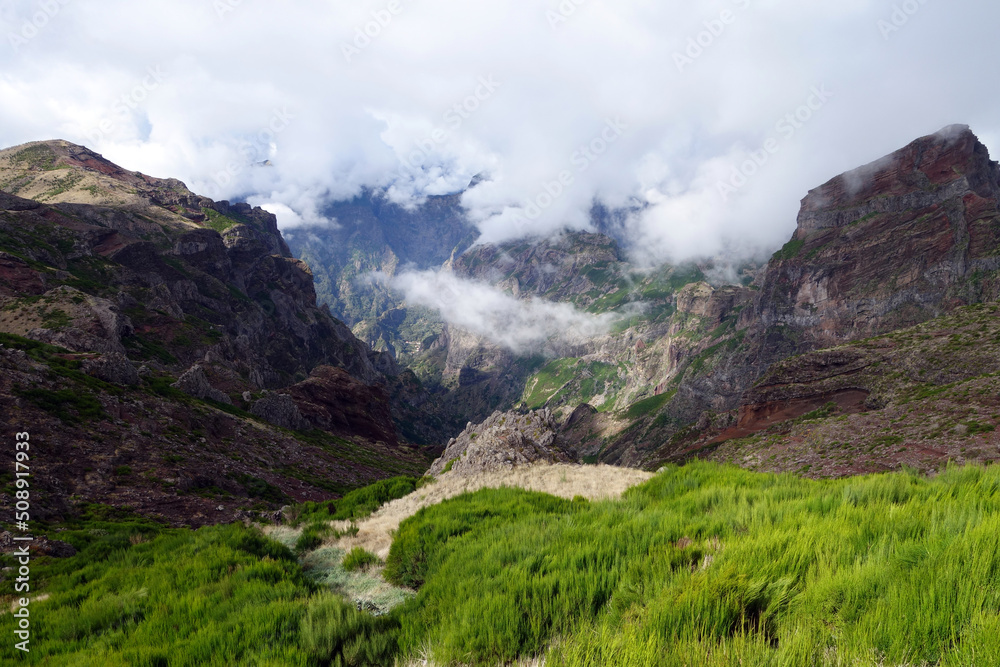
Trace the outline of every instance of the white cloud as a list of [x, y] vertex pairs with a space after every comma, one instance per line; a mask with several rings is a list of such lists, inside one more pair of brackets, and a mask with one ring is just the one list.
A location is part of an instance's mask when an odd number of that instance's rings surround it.
[[[892, 18], [893, 4], [884, 0], [808, 3], [768, 0], [667, 1], [589, 0], [554, 28], [545, 12], [559, 9], [557, 0], [509, 0], [503, 3], [399, 0], [402, 10], [348, 63], [341, 50], [388, 3], [242, 0], [221, 16], [208, 0], [51, 0], [60, 6], [30, 40], [14, 49], [10, 41], [44, 4], [34, 0], [0, 1], [0, 145], [57, 137], [87, 144], [128, 168], [181, 179], [203, 195], [281, 205], [285, 225], [321, 220], [324, 200], [352, 197], [364, 187], [385, 188], [392, 200], [406, 204], [459, 188], [482, 171], [492, 176], [463, 199], [488, 241], [586, 224], [595, 197], [615, 206], [637, 199], [649, 205], [627, 228], [649, 262], [717, 251], [728, 240], [729, 247], [777, 246], [791, 234], [799, 201], [810, 188], [951, 123], [968, 123], [997, 151], [999, 92], [987, 83], [1000, 75], [1000, 46], [991, 31], [1000, 19], [1000, 4], [983, 0], [926, 3], [886, 40], [878, 21]], [[812, 87], [823, 84], [836, 93], [737, 194], [724, 201], [715, 190], [718, 180], [775, 134], [776, 121], [805, 102]], [[629, 128], [586, 167], [573, 159], [617, 117]], [[567, 170], [571, 183], [533, 218], [529, 208]], [[674, 58], [695, 39], [707, 45], [681, 72]], [[725, 9], [735, 17], [719, 35], [702, 35]], [[163, 71], [163, 81], [131, 98], [153, 67]], [[460, 109], [481, 87], [485, 76], [500, 86]]]
[[447, 323], [481, 336], [498, 345], [520, 354], [544, 352], [550, 353], [568, 346], [583, 344], [588, 340], [608, 333], [617, 316], [612, 314], [595, 315], [582, 312], [568, 303], [555, 303], [535, 298], [520, 300], [487, 284], [460, 278], [448, 272], [412, 271], [403, 273], [391, 280], [391, 286], [404, 294], [409, 304], [435, 309]]

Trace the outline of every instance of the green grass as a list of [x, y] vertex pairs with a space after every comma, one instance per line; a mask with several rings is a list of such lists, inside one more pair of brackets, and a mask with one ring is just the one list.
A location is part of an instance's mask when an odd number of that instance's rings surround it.
[[[111, 524], [96, 516], [58, 535], [81, 550], [75, 558], [36, 560], [32, 572], [52, 598], [34, 604], [32, 654], [18, 657], [26, 664], [189, 665], [387, 665], [427, 653], [439, 664], [495, 665], [523, 657], [545, 656], [547, 665], [775, 665], [931, 665], [1000, 665], [1000, 468], [949, 467], [932, 479], [908, 472], [838, 480], [810, 480], [698, 462], [668, 469], [616, 501], [576, 502], [509, 488], [484, 490], [426, 508], [400, 525], [384, 571], [391, 583], [419, 588], [417, 595], [380, 617], [357, 612], [351, 603], [318, 590], [287, 548], [239, 525], [184, 531], [125, 517]], [[0, 662], [14, 658], [10, 641], [0, 646]], [[0, 633], [11, 633], [13, 618], [0, 615]]]
[[241, 223], [234, 219], [219, 213], [213, 209], [203, 207], [201, 212], [206, 216], [205, 225], [210, 228], [220, 233], [224, 232], [234, 226]]
[[620, 501], [580, 504], [510, 489], [484, 491], [426, 509], [401, 525], [385, 571], [394, 582], [422, 586], [416, 598], [402, 607], [400, 645], [410, 653], [429, 645], [437, 661], [488, 664], [547, 652], [548, 665], [941, 665], [1000, 664], [1000, 514], [1000, 468], [950, 468], [933, 480], [906, 473], [831, 481], [813, 481], [699, 463], [667, 470]]
[[556, 392], [560, 390], [563, 386], [575, 378], [577, 374], [577, 366], [581, 360], [574, 358], [566, 358], [553, 361], [547, 364], [536, 373], [533, 378], [529, 379], [528, 384], [534, 383], [531, 391], [526, 393], [522, 400], [529, 409], [536, 409], [544, 406]]
[[550, 405], [590, 403], [595, 397], [604, 396], [601, 405], [595, 405], [599, 410], [612, 404], [625, 385], [627, 375], [624, 366], [599, 362], [588, 362], [574, 358], [564, 358], [546, 364], [527, 380], [522, 402], [527, 409], [538, 409]]
[[[357, 611], [349, 602], [317, 590], [288, 549], [241, 525], [211, 527], [195, 531], [166, 528], [149, 521], [119, 517], [104, 521], [91, 517], [58, 534], [59, 539], [71, 542], [80, 552], [69, 560], [39, 559], [32, 563], [32, 582], [45, 581], [50, 600], [31, 603], [31, 653], [16, 651], [11, 640], [0, 645], [0, 664], [144, 666], [245, 665], [305, 666], [331, 664], [382, 666], [395, 648], [397, 622], [391, 618], [377, 619]], [[0, 617], [0, 631], [12, 638], [13, 618], [8, 613]]]
[[635, 420], [657, 411], [663, 407], [676, 394], [676, 390], [672, 390], [667, 392], [632, 403], [629, 407], [625, 409], [624, 416], [629, 420]]
[[772, 261], [788, 260], [797, 257], [805, 245], [805, 240], [793, 239], [787, 243], [778, 251], [772, 256]]
[[354, 547], [351, 551], [347, 553], [342, 562], [342, 566], [346, 571], [351, 572], [361, 570], [373, 565], [381, 565], [381, 560], [376, 555], [360, 547]]
[[367, 517], [382, 505], [392, 500], [403, 497], [416, 490], [422, 482], [420, 478], [403, 476], [399, 476], [376, 482], [368, 486], [348, 492], [343, 498], [319, 503], [307, 502], [292, 509], [293, 522], [297, 525], [319, 521], [346, 520], [359, 520]]

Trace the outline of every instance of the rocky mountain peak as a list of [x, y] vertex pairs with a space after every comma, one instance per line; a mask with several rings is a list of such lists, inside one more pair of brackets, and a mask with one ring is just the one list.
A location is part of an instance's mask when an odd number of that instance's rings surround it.
[[816, 231], [832, 228], [841, 228], [865, 216], [878, 213], [898, 213], [913, 209], [940, 205], [958, 195], [974, 195], [980, 198], [996, 200], [1000, 197], [1000, 167], [990, 159], [988, 150], [967, 125], [951, 125], [934, 134], [917, 139], [905, 147], [869, 164], [847, 172], [810, 191], [803, 200], [798, 220], [797, 238], [803, 238]]
[[757, 303], [758, 320], [764, 327], [781, 326], [802, 332], [792, 350], [801, 351], [921, 322], [959, 305], [997, 297], [996, 256], [1000, 243], [1000, 166], [991, 160], [987, 149], [966, 126], [956, 125], [922, 138], [873, 163], [841, 175], [809, 193], [803, 202], [795, 237], [771, 259]]
[[[127, 216], [115, 215], [105, 209], [137, 213], [155, 222], [157, 226], [145, 226], [132, 220], [128, 230], [160, 235], [163, 230], [185, 232], [200, 229], [214, 230], [223, 234], [227, 246], [239, 245], [249, 238], [262, 244], [267, 253], [291, 258], [291, 253], [278, 230], [276, 216], [262, 209], [245, 203], [218, 202], [191, 192], [182, 181], [172, 178], [157, 178], [123, 168], [90, 149], [61, 139], [29, 143], [0, 151], [0, 190], [37, 203], [67, 207], [73, 215], [83, 215], [95, 221], [123, 224]], [[81, 209], [81, 205], [100, 208]]]

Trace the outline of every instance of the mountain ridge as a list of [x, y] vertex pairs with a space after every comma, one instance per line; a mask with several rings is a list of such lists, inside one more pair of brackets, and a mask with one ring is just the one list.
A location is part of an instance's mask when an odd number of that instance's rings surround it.
[[5, 370], [0, 395], [8, 421], [29, 421], [40, 440], [38, 513], [66, 511], [68, 498], [125, 504], [181, 522], [214, 522], [253, 507], [272, 507], [289, 500], [324, 499], [390, 474], [423, 472], [430, 453], [400, 435], [402, 422], [418, 437], [427, 420], [418, 413], [423, 394], [389, 355], [372, 351], [317, 303], [311, 270], [288, 251], [272, 214], [245, 204], [214, 201], [195, 195], [176, 179], [158, 179], [121, 169], [88, 149], [62, 141], [32, 143], [0, 151], [0, 190], [15, 190], [0, 196], [0, 322]]

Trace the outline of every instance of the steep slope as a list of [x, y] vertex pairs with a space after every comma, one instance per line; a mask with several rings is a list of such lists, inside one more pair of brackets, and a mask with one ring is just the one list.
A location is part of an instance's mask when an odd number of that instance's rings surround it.
[[968, 127], [954, 126], [918, 140], [887, 157], [836, 178], [809, 193], [803, 201], [795, 235], [762, 270], [744, 266], [744, 285], [711, 285], [704, 279], [706, 269], [666, 267], [653, 274], [637, 274], [608, 237], [576, 233], [535, 243], [476, 246], [452, 263], [456, 274], [493, 284], [515, 296], [568, 302], [591, 312], [617, 312], [622, 318], [608, 335], [540, 360], [520, 359], [480, 338], [447, 326], [413, 365], [430, 382], [437, 372], [459, 412], [478, 422], [492, 411], [519, 403], [527, 409], [550, 408], [565, 420], [581, 403], [594, 406], [577, 413], [575, 448], [586, 458], [636, 466], [664, 457], [663, 444], [703, 428], [728, 425], [745, 392], [775, 363], [787, 357], [919, 323], [967, 304], [995, 300], [1000, 292], [1000, 169]]
[[[39, 495], [57, 505], [59, 498], [132, 504], [154, 512], [162, 508], [180, 522], [210, 506], [251, 506], [255, 496], [275, 502], [287, 498], [320, 497], [401, 470], [419, 472], [425, 465], [422, 451], [401, 446], [396, 424], [418, 409], [423, 395], [409, 373], [401, 373], [390, 356], [372, 351], [316, 303], [311, 272], [304, 263], [291, 257], [271, 214], [247, 205], [213, 201], [190, 193], [179, 181], [156, 179], [122, 169], [83, 147], [53, 140], [0, 151], [0, 187], [35, 199], [0, 192], [0, 330], [6, 350], [0, 398], [8, 426], [42, 438], [38, 459]], [[423, 422], [413, 417], [410, 431], [419, 432]], [[176, 489], [204, 498], [184, 498]]]
[[693, 455], [731, 462], [756, 470], [791, 471], [818, 477], [879, 472], [906, 467], [926, 471], [937, 471], [947, 460], [959, 463], [992, 463], [1000, 459], [1000, 339], [1000, 306], [993, 303], [965, 307], [911, 328], [787, 359], [775, 364], [746, 395], [731, 420], [732, 426], [688, 435], [680, 452], [675, 448], [670, 457], [676, 461]]
[[[927, 136], [876, 162], [835, 178], [805, 197], [793, 239], [772, 257], [751, 307], [744, 310], [737, 326], [744, 339], [736, 348], [717, 356], [707, 371], [678, 382], [676, 397], [657, 413], [638, 423], [611, 447], [626, 461], [637, 462], [699, 417], [698, 410], [724, 412], [739, 406], [744, 393], [775, 363], [790, 356], [919, 323], [968, 304], [997, 300], [1000, 286], [1000, 168], [967, 126], [951, 126], [936, 134]], [[728, 419], [705, 412], [700, 419], [700, 427]]]
[[[495, 410], [518, 405], [531, 409], [548, 407], [565, 417], [581, 403], [591, 402], [603, 412], [622, 410], [638, 399], [651, 395], [675, 373], [679, 364], [731, 329], [742, 304], [750, 299], [750, 291], [740, 287], [713, 288], [704, 281], [711, 264], [660, 267], [656, 271], [640, 270], [631, 265], [615, 240], [598, 233], [568, 232], [560, 236], [539, 241], [476, 246], [455, 260], [451, 269], [461, 277], [490, 284], [516, 297], [571, 304], [584, 313], [612, 316], [613, 325], [606, 335], [574, 343], [556, 341], [531, 356], [518, 356], [477, 335], [446, 324], [440, 336], [425, 341], [424, 352], [408, 362], [430, 386], [439, 385], [450, 390], [447, 398], [459, 413], [475, 422]], [[750, 282], [753, 265], [746, 265], [745, 281]]]
[[967, 126], [951, 126], [936, 134], [918, 139], [903, 149], [869, 165], [837, 177], [813, 191], [803, 200], [797, 229], [791, 241], [779, 252], [764, 278], [754, 314], [760, 326], [769, 329], [771, 346], [780, 339], [788, 339], [787, 347], [799, 351], [911, 325], [943, 313], [959, 305], [996, 299], [1000, 293], [997, 270], [1000, 265], [1000, 168]]
[[336, 224], [289, 231], [287, 238], [294, 254], [310, 264], [315, 270], [317, 290], [320, 302], [329, 305], [333, 314], [351, 326], [360, 337], [377, 349], [406, 354], [405, 338], [420, 340], [431, 332], [439, 332], [441, 323], [431, 312], [403, 307], [402, 300], [383, 285], [365, 279], [368, 274], [376, 272], [392, 277], [405, 265], [423, 269], [439, 266], [471, 245], [478, 234], [466, 219], [460, 203], [462, 194], [430, 197], [420, 206], [412, 210], [391, 202], [383, 194], [367, 191], [355, 199], [331, 204], [322, 212]]

